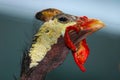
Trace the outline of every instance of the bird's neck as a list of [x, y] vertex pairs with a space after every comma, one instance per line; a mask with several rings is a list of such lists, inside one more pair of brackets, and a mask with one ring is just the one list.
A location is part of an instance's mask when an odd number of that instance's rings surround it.
[[45, 78], [46, 74], [56, 68], [61, 64], [62, 64], [62, 63], [65, 59], [69, 51], [69, 50], [66, 46], [64, 42], [64, 38], [61, 36], [60, 38], [59, 36], [57, 43], [51, 46], [51, 50], [47, 52], [47, 53], [42, 61], [40, 61], [38, 65], [35, 67], [29, 69], [25, 72], [23, 72], [21, 76], [21, 80], [45, 80]]

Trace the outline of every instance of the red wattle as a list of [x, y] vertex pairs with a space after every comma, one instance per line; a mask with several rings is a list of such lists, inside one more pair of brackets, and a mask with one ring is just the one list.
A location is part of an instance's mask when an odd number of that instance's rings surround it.
[[88, 46], [86, 42], [86, 39], [83, 39], [80, 43], [80, 45], [77, 51], [75, 52], [73, 52], [73, 56], [76, 63], [83, 73], [84, 72], [86, 71], [86, 70], [84, 66], [85, 63], [87, 59], [89, 54], [89, 50]]
[[66, 45], [72, 50], [74, 59], [76, 63], [81, 70], [83, 72], [87, 71], [86, 70], [84, 66], [85, 63], [87, 59], [89, 54], [89, 50], [88, 46], [86, 42], [86, 39], [84, 39], [81, 41], [80, 42], [78, 48], [76, 48], [76, 47], [72, 41], [71, 40], [69, 35], [69, 31], [73, 30], [77, 32], [79, 32], [79, 29], [77, 27], [73, 26], [70, 26], [66, 28], [65, 35], [64, 37]]
[[76, 54], [77, 53], [74, 53], [72, 54], [75, 61], [78, 66], [82, 72], [85, 72], [86, 70], [83, 64], [80, 63], [78, 58], [75, 57], [77, 57]]
[[72, 41], [71, 40], [69, 35], [69, 31], [73, 30], [77, 32], [78, 34], [79, 30], [77, 27], [73, 26], [70, 26], [66, 28], [65, 35], [64, 37], [66, 45], [74, 52], [76, 51], [76, 47]]

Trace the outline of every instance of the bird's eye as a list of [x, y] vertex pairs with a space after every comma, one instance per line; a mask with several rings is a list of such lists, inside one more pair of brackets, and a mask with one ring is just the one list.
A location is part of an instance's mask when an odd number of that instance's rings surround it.
[[59, 15], [57, 18], [59, 22], [64, 23], [66, 23], [70, 21], [69, 17], [68, 17], [64, 15]]
[[67, 14], [62, 13], [62, 14], [57, 15], [53, 17], [53, 19], [57, 19], [58, 21], [59, 22], [65, 24], [69, 22], [72, 22], [76, 20], [74, 16]]
[[61, 17], [57, 19], [62, 22], [67, 22], [69, 20], [65, 17]]

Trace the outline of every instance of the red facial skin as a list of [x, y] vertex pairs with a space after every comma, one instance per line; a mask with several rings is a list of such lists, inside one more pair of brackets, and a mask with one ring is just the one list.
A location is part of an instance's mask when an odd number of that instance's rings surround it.
[[[83, 72], [87, 71], [86, 70], [84, 66], [85, 63], [87, 59], [89, 54], [89, 50], [88, 46], [86, 42], [86, 39], [81, 40], [79, 44], [78, 49], [71, 40], [69, 34], [68, 33], [72, 30], [76, 31], [77, 34], [79, 32], [81, 28], [79, 27], [86, 25], [88, 20], [89, 19], [85, 16], [82, 17], [80, 17], [80, 19], [77, 24], [77, 26], [75, 25], [67, 27], [65, 32], [65, 36], [64, 37], [66, 45], [71, 49], [73, 53], [72, 52], [75, 61], [78, 66], [81, 70]], [[83, 28], [85, 28], [84, 26]]]

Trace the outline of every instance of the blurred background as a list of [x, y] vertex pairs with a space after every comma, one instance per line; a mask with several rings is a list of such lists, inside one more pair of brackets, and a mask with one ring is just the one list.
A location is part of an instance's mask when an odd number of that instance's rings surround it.
[[88, 43], [90, 48], [90, 54], [85, 66], [87, 70], [85, 73], [81, 72], [75, 63], [71, 54], [68, 55], [64, 63], [59, 67], [48, 74], [46, 80], [120, 80], [120, 19], [120, 0], [69, 0], [0, 0], [0, 80], [14, 80], [14, 76], [19, 77], [20, 72], [20, 68], [22, 55], [28, 45], [30, 45], [32, 38], [33, 34], [38, 27], [40, 26], [41, 22], [36, 20], [34, 17], [37, 12], [44, 9], [49, 8], [56, 8], [61, 10], [67, 13], [79, 16], [81, 16], [85, 15], [92, 18], [96, 18], [102, 20], [106, 25], [106, 27], [95, 33], [87, 38]]

